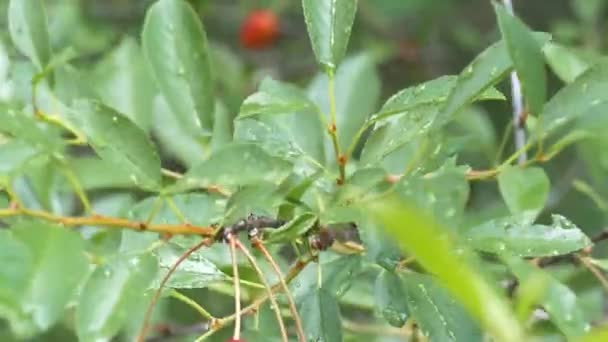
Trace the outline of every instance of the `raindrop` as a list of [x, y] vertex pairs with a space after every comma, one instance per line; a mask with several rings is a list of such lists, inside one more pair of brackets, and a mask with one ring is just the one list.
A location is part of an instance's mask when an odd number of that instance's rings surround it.
[[117, 116], [113, 116], [112, 119], [112, 120], [115, 124], [118, 120]]
[[502, 242], [499, 242], [497, 245], [498, 250], [501, 251], [505, 251], [506, 249], [506, 244]]
[[177, 75], [184, 76], [186, 72], [185, 73], [185, 68], [182, 66], [181, 65], [178, 69], [177, 73], [179, 74]]
[[129, 260], [129, 264], [132, 266], [137, 266], [139, 264], [140, 260], [138, 257], [134, 257]]
[[112, 275], [112, 271], [109, 269], [105, 269], [103, 273], [103, 276], [107, 278], [111, 277]]
[[138, 179], [136, 175], [135, 174], [131, 174], [129, 177], [132, 182], [136, 184], [138, 184]]

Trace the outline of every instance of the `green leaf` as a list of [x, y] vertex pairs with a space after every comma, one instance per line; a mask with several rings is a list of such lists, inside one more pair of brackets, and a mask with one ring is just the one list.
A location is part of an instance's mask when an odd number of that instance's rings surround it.
[[147, 12], [142, 34], [143, 51], [161, 91], [173, 113], [179, 120], [183, 128], [196, 135], [209, 135], [212, 129], [214, 108], [213, 87], [206, 35], [203, 26], [196, 13], [187, 2], [174, 0], [158, 0]]
[[320, 264], [309, 264], [289, 285], [291, 291], [297, 304], [305, 301], [310, 292], [317, 288], [319, 283], [318, 278], [318, 267], [321, 267], [322, 285], [325, 291], [338, 298], [342, 296], [349, 290], [356, 275], [361, 270], [361, 257], [356, 255], [345, 256], [335, 255], [328, 253], [324, 253], [319, 256]]
[[455, 165], [455, 159], [451, 159], [438, 169], [425, 174], [415, 174], [410, 176], [406, 176], [401, 179], [395, 188], [395, 192], [402, 198], [433, 215], [440, 223], [457, 225], [464, 212], [467, 201], [469, 197], [469, 184], [465, 177], [466, 171], [466, 167]]
[[0, 128], [0, 132], [8, 134], [18, 139], [25, 141], [31, 146], [42, 152], [50, 153], [57, 150], [63, 145], [58, 131], [53, 128], [45, 127], [41, 125], [32, 117], [23, 112], [15, 110], [6, 106], [0, 105], [0, 120], [3, 124]]
[[545, 106], [543, 111], [540, 116], [533, 140], [542, 139], [554, 133], [559, 129], [565, 127], [574, 120], [582, 116], [589, 114], [593, 114], [595, 108], [608, 102], [608, 88], [605, 81], [608, 79], [608, 61], [603, 61], [590, 68], [582, 74], [573, 82], [567, 85], [554, 95]]
[[30, 59], [39, 71], [43, 70], [47, 65], [51, 59], [52, 54], [49, 39], [46, 12], [43, 0], [10, 0], [8, 8], [8, 26], [11, 38], [19, 51]]
[[302, 320], [304, 331], [307, 341], [342, 342], [342, 329], [339, 305], [335, 297], [324, 288], [320, 288], [316, 288], [310, 291], [302, 302], [299, 308], [299, 312]]
[[108, 188], [117, 189], [127, 189], [132, 187], [133, 183], [128, 174], [115, 171], [115, 164], [109, 161], [100, 159], [96, 156], [90, 157], [74, 158], [69, 160], [69, 167], [73, 170], [84, 189], [88, 190], [92, 190]]
[[330, 74], [334, 72], [341, 60], [345, 54], [349, 39], [357, 8], [357, 0], [302, 0], [302, 4], [306, 23], [313, 50], [317, 60], [326, 73]]
[[97, 267], [86, 283], [82, 291], [76, 311], [76, 329], [80, 341], [91, 341], [108, 340], [115, 336], [136, 311], [144, 300], [145, 290], [155, 276], [157, 269], [155, 258], [148, 254], [133, 256], [120, 255]]
[[270, 78], [265, 78], [260, 85], [259, 91], [245, 99], [240, 109], [239, 118], [244, 118], [254, 116], [258, 114], [286, 114], [304, 111], [318, 111], [313, 103], [309, 100], [304, 92], [298, 88], [290, 84], [277, 81]]
[[268, 154], [261, 148], [252, 144], [232, 144], [216, 151], [206, 160], [193, 166], [175, 186], [171, 187], [169, 191], [183, 191], [189, 189], [200, 187], [219, 186], [230, 186], [254, 184], [261, 182], [269, 182], [277, 184], [289, 175], [292, 167], [290, 163], [280, 158], [274, 157]]
[[[2, 278], [10, 277], [10, 284], [1, 284], [0, 299], [0, 314], [9, 320], [12, 331], [17, 335], [23, 337], [30, 337], [39, 332], [46, 331], [54, 325], [62, 318], [67, 305], [74, 295], [77, 288], [87, 270], [87, 263], [84, 253], [83, 242], [79, 235], [64, 228], [32, 221], [23, 221], [12, 227], [10, 233], [13, 238], [9, 238], [4, 242], [8, 250], [2, 249], [2, 259], [7, 261], [12, 260], [12, 266], [7, 265], [3, 266]], [[4, 301], [3, 294], [6, 290], [10, 295], [8, 305]], [[14, 268], [19, 266], [20, 270]]]
[[494, 6], [501, 32], [507, 47], [507, 49], [521, 83], [522, 93], [527, 106], [527, 111], [535, 115], [540, 114], [547, 96], [546, 74], [541, 47], [528, 27], [518, 18], [508, 12], [504, 6], [494, 2]]
[[[405, 115], [412, 111], [424, 106], [441, 105], [445, 102], [457, 83], [459, 77], [455, 76], [442, 76], [415, 86], [406, 88], [398, 92], [389, 98], [378, 112], [369, 119], [375, 121], [394, 115]], [[476, 101], [491, 100], [505, 100], [505, 96], [495, 88], [491, 87], [480, 94]]]
[[[505, 41], [500, 41], [490, 46], [475, 58], [462, 72], [458, 77], [456, 84], [438, 115], [438, 120], [441, 122], [449, 121], [456, 113], [491, 86], [503, 79], [513, 67], [506, 45]], [[537, 33], [533, 35], [540, 46], [544, 46], [549, 41], [550, 35], [543, 33]]]
[[8, 142], [0, 144], [0, 160], [3, 160], [0, 164], [0, 174], [9, 174], [21, 170], [24, 165], [30, 160], [39, 154], [39, 152], [28, 144], [20, 140], [12, 140]]
[[[184, 261], [179, 265], [166, 284], [166, 288], [204, 288], [212, 283], [227, 279], [227, 276], [212, 262], [205, 258], [201, 250], [193, 253]], [[157, 289], [160, 285], [161, 280], [179, 258], [186, 252], [186, 248], [183, 248], [173, 243], [169, 243], [159, 249], [156, 253], [160, 270], [154, 282], [149, 284], [150, 288]]]
[[577, 227], [571, 222], [562, 216], [553, 214], [553, 223], [549, 226], [537, 224], [531, 224], [527, 217], [509, 217], [491, 220], [480, 225], [472, 228], [466, 234], [467, 240], [475, 249], [486, 252], [498, 254], [509, 253], [523, 257], [537, 257], [562, 255], [579, 250], [591, 245], [590, 239]]
[[429, 337], [430, 341], [483, 341], [482, 334], [477, 324], [471, 318], [459, 303], [444, 289], [437, 285], [433, 278], [429, 276], [413, 273], [407, 273], [403, 278], [407, 294], [406, 296], [412, 316], [420, 326], [424, 335]]
[[110, 51], [101, 62], [96, 65], [92, 75], [94, 80], [93, 84], [96, 92], [104, 103], [127, 116], [140, 127], [146, 131], [150, 128], [153, 118], [152, 106], [155, 89], [153, 82], [143, 62], [142, 64], [143, 55], [135, 39], [126, 36], [116, 48]]
[[461, 253], [456, 253], [456, 246], [446, 235], [447, 231], [433, 220], [422, 214], [413, 207], [404, 204], [394, 198], [378, 200], [363, 207], [364, 211], [380, 224], [397, 240], [404, 251], [410, 252], [423, 267], [431, 273], [436, 275], [440, 284], [448, 290], [464, 307], [495, 339], [502, 341], [520, 341], [524, 340], [522, 331], [516, 319], [506, 303], [505, 298], [499, 295], [484, 279], [477, 271], [470, 260], [475, 258], [460, 247]]
[[509, 166], [502, 170], [498, 176], [498, 185], [503, 198], [512, 214], [525, 216], [530, 222], [534, 221], [545, 205], [550, 188], [550, 180], [542, 168], [538, 167], [528, 167], [524, 168]]
[[123, 115], [104, 105], [87, 101], [76, 101], [70, 114], [71, 118], [85, 134], [94, 150], [103, 160], [114, 165], [116, 172], [120, 172], [128, 175], [134, 185], [150, 190], [156, 190], [160, 187], [161, 175], [160, 159], [151, 141], [144, 131]]
[[555, 43], [547, 43], [544, 48], [543, 51], [546, 61], [556, 75], [563, 81], [567, 83], [573, 82], [576, 78], [587, 70], [592, 65], [591, 61], [575, 51], [562, 45]]
[[305, 213], [296, 217], [282, 226], [276, 229], [271, 229], [266, 232], [264, 238], [264, 242], [269, 243], [282, 243], [291, 242], [298, 238], [303, 234], [310, 230], [316, 223], [318, 219], [317, 216], [311, 213]]
[[408, 303], [404, 289], [402, 279], [394, 273], [383, 270], [376, 279], [374, 290], [376, 309], [389, 324], [396, 327], [402, 327], [405, 323], [409, 315]]
[[[370, 114], [375, 111], [380, 97], [381, 85], [375, 62], [370, 55], [360, 54], [355, 56], [347, 58], [341, 66], [337, 69], [335, 77], [336, 123], [339, 143], [342, 151], [346, 152], [352, 143], [355, 136]], [[330, 113], [328, 76], [318, 73], [309, 86], [309, 94], [323, 113]], [[335, 156], [330, 141], [326, 138], [326, 156]]]
[[542, 305], [545, 310], [549, 315], [550, 319], [566, 336], [570, 340], [582, 335], [590, 329], [589, 322], [586, 322], [584, 314], [579, 306], [577, 296], [573, 291], [544, 271], [535, 267], [529, 263], [516, 257], [505, 257], [503, 259], [518, 279], [521, 284], [531, 281], [539, 283], [543, 283], [545, 287], [544, 291], [538, 291], [540, 297], [536, 299], [537, 304]]

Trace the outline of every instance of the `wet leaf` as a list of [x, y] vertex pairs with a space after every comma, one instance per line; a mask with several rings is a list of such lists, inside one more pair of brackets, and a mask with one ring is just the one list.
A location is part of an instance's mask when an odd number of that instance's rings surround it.
[[374, 293], [376, 309], [389, 324], [396, 327], [402, 327], [405, 323], [409, 315], [408, 303], [402, 279], [397, 275], [391, 272], [382, 271], [376, 279], [374, 290]]
[[332, 73], [336, 68], [345, 54], [349, 39], [357, 8], [357, 0], [303, 0], [302, 2], [304, 15], [312, 47], [318, 63], [321, 65], [326, 73]]
[[213, 122], [214, 105], [213, 86], [206, 34], [197, 14], [187, 2], [171, 0], [159, 0], [148, 9], [142, 32], [142, 44], [145, 57], [149, 64], [159, 87], [172, 112], [181, 124], [182, 128], [196, 136], [211, 134]]
[[302, 320], [303, 326], [307, 341], [314, 341], [337, 342], [342, 341], [342, 331], [340, 311], [336, 298], [322, 287], [313, 289], [306, 295], [304, 300], [300, 303], [299, 310]]
[[550, 180], [542, 168], [536, 167], [529, 167], [523, 168], [510, 166], [503, 169], [498, 176], [498, 185], [503, 198], [512, 214], [517, 215], [524, 216], [532, 222], [544, 208], [550, 188]]
[[469, 230], [466, 234], [467, 241], [476, 249], [481, 251], [499, 254], [508, 253], [523, 257], [531, 257], [554, 256], [570, 253], [584, 248], [592, 244], [590, 240], [578, 227], [562, 216], [553, 214], [553, 223], [549, 226], [531, 223], [527, 217], [509, 217], [491, 220]]
[[45, 5], [43, 0], [11, 0], [8, 4], [8, 26], [11, 38], [19, 51], [30, 59], [39, 71], [43, 70], [47, 65], [51, 59], [52, 55], [49, 38]]

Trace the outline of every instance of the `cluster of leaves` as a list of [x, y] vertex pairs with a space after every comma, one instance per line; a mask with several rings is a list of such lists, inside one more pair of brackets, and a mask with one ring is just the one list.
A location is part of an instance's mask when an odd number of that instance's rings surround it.
[[[91, 70], [80, 70], [71, 51], [52, 52], [43, 0], [10, 0], [8, 28], [14, 46], [28, 61], [17, 61], [10, 72], [13, 94], [4, 98], [0, 108], [0, 314], [9, 329], [1, 333], [23, 339], [42, 335], [60, 324], [81, 340], [107, 340], [120, 334], [131, 340], [136, 335], [151, 296], [166, 272], [185, 251], [209, 233], [197, 233], [196, 227], [223, 227], [254, 213], [288, 222], [263, 237], [284, 268], [295, 258], [278, 253], [291, 245], [299, 258], [312, 253], [315, 259], [289, 281], [308, 341], [371, 340], [387, 332], [399, 339], [428, 336], [432, 341], [483, 341], [486, 335], [498, 341], [522, 341], [532, 335], [577, 340], [603, 320], [601, 288], [587, 281], [583, 290], [575, 290], [564, 279], [590, 273], [579, 266], [560, 269], [561, 274], [540, 267], [543, 262], [575, 259], [601, 279], [606, 262], [588, 255], [593, 242], [569, 220], [555, 213], [551, 223], [538, 218], [549, 210], [547, 203], [552, 184], [543, 168], [530, 164], [549, 161], [574, 142], [606, 140], [588, 119], [600, 115], [608, 102], [608, 63], [604, 59], [583, 60], [551, 40], [549, 34], [533, 32], [500, 5], [494, 5], [502, 38], [482, 52], [459, 75], [445, 76], [402, 90], [378, 106], [381, 86], [372, 55], [345, 55], [358, 4], [356, 0], [302, 0], [302, 8], [313, 51], [320, 70], [306, 89], [268, 77], [243, 102], [235, 118], [218, 95], [228, 86], [222, 82], [222, 54], [210, 48], [202, 22], [185, 0], [158, 0], [148, 7], [140, 42], [127, 37]], [[534, 150], [536, 156], [524, 165], [510, 165], [522, 151], [517, 151], [492, 170], [478, 171], [461, 164], [460, 153], [484, 153], [476, 141], [484, 136], [484, 116], [472, 106], [479, 101], [504, 101], [505, 97], [495, 86], [516, 70], [521, 82], [528, 114], [526, 150]], [[204, 288], [231, 296], [230, 256], [225, 245], [219, 243], [192, 253], [177, 269], [163, 294], [192, 305], [203, 313], [204, 320], [211, 316], [183, 292]], [[471, 183], [481, 178], [496, 179], [504, 209], [480, 218], [469, 207]], [[319, 253], [311, 249], [305, 237], [321, 226], [337, 234], [355, 224], [360, 238]], [[279, 340], [278, 331], [266, 305], [245, 326], [247, 340]], [[545, 63], [567, 84], [547, 101]], [[188, 167], [184, 175], [161, 167], [169, 155]], [[251, 285], [258, 285], [247, 263], [239, 261], [241, 279]], [[165, 322], [171, 319], [166, 306], [157, 309], [156, 322]], [[253, 299], [264, 292], [259, 286], [250, 286], [245, 293]], [[505, 281], [516, 285], [515, 292], [500, 287]], [[153, 233], [118, 228], [157, 228]], [[180, 227], [189, 235], [166, 236]], [[277, 279], [271, 271], [264, 270], [271, 283]], [[203, 307], [210, 298], [199, 298]], [[226, 305], [215, 308], [225, 314]]]

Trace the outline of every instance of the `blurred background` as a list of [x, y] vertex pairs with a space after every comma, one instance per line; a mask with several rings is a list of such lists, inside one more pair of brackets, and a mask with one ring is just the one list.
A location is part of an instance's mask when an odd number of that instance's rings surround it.
[[[458, 74], [476, 55], [500, 37], [490, 0], [359, 0], [359, 7], [348, 51], [349, 56], [365, 54], [373, 60], [375, 68], [371, 79], [379, 79], [381, 85], [374, 109], [400, 89], [447, 74]], [[71, 50], [73, 71], [58, 76], [57, 92], [60, 99], [69, 99], [75, 88], [86, 88], [118, 108], [133, 106], [134, 120], [144, 127], [150, 127], [163, 150], [163, 165], [178, 171], [185, 169], [192, 149], [187, 138], [174, 131], [162, 116], [151, 116], [154, 89], [134, 88], [125, 75], [131, 71], [144, 79], [148, 77], [141, 54], [137, 47], [146, 10], [152, 0], [46, 0], [52, 46], [55, 53]], [[308, 88], [318, 70], [310, 45], [299, 0], [189, 0], [203, 21], [212, 49], [214, 79], [217, 84], [217, 95], [225, 109], [236, 116], [244, 98], [254, 92], [260, 80], [267, 75]], [[571, 219], [591, 235], [605, 227], [608, 209], [608, 163], [607, 141], [594, 140], [568, 149], [545, 166], [553, 184], [547, 212], [558, 212]], [[608, 0], [514, 0], [515, 11], [533, 30], [551, 32], [554, 42], [570, 48], [583, 60], [592, 60], [604, 54], [608, 43], [606, 39]], [[463, 116], [451, 128], [458, 132], [452, 142], [454, 150], [460, 153], [459, 162], [480, 169], [491, 168], [496, 161], [500, 143], [511, 116], [510, 103], [494, 101], [471, 109], [473, 115]], [[0, 101], [28, 101], [29, 79], [33, 72], [26, 61], [12, 46], [7, 29], [7, 0], [0, 0]], [[243, 46], [240, 39], [241, 26], [248, 14], [257, 9], [271, 9], [279, 16], [280, 37], [267, 48], [253, 50]], [[471, 216], [472, 221], [496, 215], [496, 211], [506, 210], [503, 204], [492, 206], [501, 200], [495, 182], [474, 183], [470, 204], [480, 214]], [[563, 86], [564, 82], [550, 71], [549, 82], [550, 96]], [[60, 331], [54, 331], [40, 340], [70, 340]], [[144, 99], [136, 105], [125, 99], [127, 93]], [[504, 157], [513, 151], [511, 141], [507, 139]], [[505, 94], [510, 94], [508, 82], [498, 86]], [[176, 316], [184, 315], [186, 322], [189, 316], [177, 309]], [[134, 84], [152, 84], [140, 80]], [[229, 296], [219, 308], [230, 302]], [[163, 130], [153, 129], [161, 125]]]

